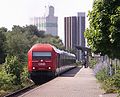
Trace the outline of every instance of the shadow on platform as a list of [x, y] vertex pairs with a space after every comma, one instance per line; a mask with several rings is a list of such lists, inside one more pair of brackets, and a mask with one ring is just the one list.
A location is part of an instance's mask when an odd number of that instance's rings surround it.
[[75, 68], [70, 70], [59, 76], [60, 77], [73, 77], [79, 72], [82, 67], [77, 67]]

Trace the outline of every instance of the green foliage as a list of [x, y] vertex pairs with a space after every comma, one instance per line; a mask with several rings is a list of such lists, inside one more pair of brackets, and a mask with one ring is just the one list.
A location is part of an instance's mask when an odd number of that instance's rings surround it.
[[23, 67], [19, 62], [17, 57], [15, 56], [8, 56], [7, 55], [6, 60], [4, 64], [4, 70], [8, 73], [6, 74], [10, 74], [14, 77], [14, 81], [13, 81], [15, 85], [21, 84], [21, 72], [23, 71]]
[[57, 48], [64, 49], [66, 48], [64, 47], [61, 39], [57, 36], [48, 35], [44, 35], [45, 31], [38, 31], [37, 27], [32, 25], [27, 26], [23, 27], [22, 27], [15, 25], [12, 27], [12, 31], [8, 31], [8, 33], [5, 33], [6, 37], [5, 46], [6, 51], [9, 55], [14, 56], [14, 55], [17, 56], [20, 62], [24, 62], [24, 59], [25, 61], [27, 51], [31, 48], [30, 47], [36, 43], [49, 43], [57, 47]]
[[0, 30], [0, 32], [4, 32], [3, 33], [7, 32], [7, 28], [3, 27], [1, 27]]
[[38, 37], [44, 37], [45, 31], [39, 31], [36, 26], [32, 25], [27, 26], [29, 25], [25, 26], [27, 27], [23, 27], [24, 31], [24, 33], [25, 33], [27, 38], [29, 38], [29, 39], [35, 35]]
[[25, 34], [13, 32], [10, 32], [6, 34], [6, 39], [7, 37], [6, 44], [6, 50], [9, 55], [16, 55], [19, 59], [20, 60], [22, 61], [22, 59], [23, 61], [28, 50], [30, 45], [29, 46], [29, 41], [26, 37]]
[[94, 0], [94, 2], [93, 6], [92, 11], [89, 11], [89, 15], [88, 13], [90, 25], [89, 30], [88, 28], [85, 32], [85, 37], [87, 38], [88, 44], [92, 50], [92, 51], [96, 53], [101, 53], [99, 54], [103, 55], [107, 54], [109, 57], [114, 58], [120, 58], [120, 52], [119, 54], [120, 44], [120, 37], [119, 39], [120, 35], [120, 5], [119, 0]]
[[65, 49], [64, 45], [63, 45], [62, 41], [58, 36], [46, 35], [45, 34], [44, 38], [38, 38], [38, 40], [36, 40], [36, 43], [48, 43], [55, 46], [56, 47], [60, 49]]
[[97, 62], [98, 61], [94, 59], [96, 58], [91, 58], [89, 66], [90, 68], [94, 68], [96, 66]]
[[102, 69], [96, 74], [96, 78], [102, 83], [102, 88], [108, 93], [114, 92], [116, 88], [114, 86], [114, 79], [108, 75], [107, 71], [108, 70], [104, 68]]
[[114, 82], [115, 87], [120, 90], [120, 66], [117, 66], [116, 68], [116, 72], [113, 76]]
[[96, 74], [96, 78], [101, 82], [105, 80], [109, 77], [108, 74], [107, 70], [108, 69], [104, 68], [102, 69]]
[[119, 92], [120, 90], [120, 70], [117, 70], [117, 73], [112, 76], [108, 77], [105, 81], [104, 79], [102, 87], [107, 93], [115, 92]]
[[24, 31], [24, 29], [18, 25], [13, 25], [12, 30], [14, 32], [19, 33], [23, 33]]
[[103, 81], [102, 86], [102, 87], [106, 92], [107, 93], [112, 93], [116, 91], [116, 87], [114, 85], [114, 81], [113, 77], [108, 77], [107, 79]]
[[4, 33], [7, 29], [3, 27], [1, 28], [0, 29], [0, 63], [3, 63], [6, 55], [5, 52], [5, 47], [4, 46], [6, 38], [5, 37]]
[[12, 86], [13, 76], [12, 78], [11, 74], [7, 74], [6, 72], [2, 70], [1, 72], [0, 70], [0, 89], [5, 90], [10, 90]]
[[23, 72], [21, 74], [21, 78], [22, 86], [24, 87], [30, 84], [31, 83], [28, 77], [29, 74], [27, 68], [27, 64], [26, 64], [23, 69]]
[[24, 65], [24, 66], [20, 64], [19, 63], [16, 56], [7, 56], [6, 61], [4, 64], [5, 65], [1, 65], [0, 76], [0, 97], [2, 96], [3, 97], [2, 95], [5, 95], [7, 93], [18, 90], [31, 84], [33, 83], [28, 79], [28, 76], [27, 65]]
[[102, 88], [108, 93], [115, 92], [119, 92], [120, 90], [120, 66], [118, 66], [116, 70], [116, 73], [114, 75], [110, 76], [108, 74], [107, 69], [105, 69], [105, 68], [100, 70], [96, 75], [96, 77], [102, 84]]

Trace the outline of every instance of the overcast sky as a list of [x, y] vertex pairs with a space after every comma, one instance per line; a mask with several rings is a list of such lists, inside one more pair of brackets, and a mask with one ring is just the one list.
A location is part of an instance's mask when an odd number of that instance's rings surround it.
[[[62, 40], [64, 36], [63, 34], [64, 30], [63, 28], [64, 26], [63, 21], [64, 23], [64, 17], [67, 16], [77, 16], [77, 12], [86, 12], [86, 16], [87, 16], [87, 12], [92, 9], [93, 0], [0, 0], [0, 27], [5, 27], [9, 29], [12, 29], [10, 28], [14, 25], [26, 26], [24, 25], [28, 24], [28, 26], [30, 22], [30, 18], [35, 16], [39, 17], [40, 16], [46, 15], [48, 10], [48, 6], [53, 5], [55, 9], [55, 16], [58, 16], [58, 34]], [[88, 27], [88, 22], [86, 17], [86, 27]], [[46, 5], [46, 9], [45, 7]]]

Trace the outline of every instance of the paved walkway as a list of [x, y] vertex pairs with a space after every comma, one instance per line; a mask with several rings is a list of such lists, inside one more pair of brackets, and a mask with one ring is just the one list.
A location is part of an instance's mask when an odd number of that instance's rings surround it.
[[42, 85], [36, 88], [35, 89], [28, 92], [23, 95], [19, 96], [20, 97], [115, 97], [118, 95], [114, 94], [104, 94], [104, 91], [100, 89], [100, 86], [93, 74], [92, 70], [89, 68], [84, 68], [80, 69], [79, 67], [66, 73], [61, 76], [54, 79], [49, 82]]
[[82, 92], [84, 93], [81, 95], [84, 95], [80, 97], [117, 97], [117, 95], [115, 94], [104, 94], [104, 89], [103, 91], [100, 87], [100, 85], [94, 75], [92, 69], [88, 68], [83, 68], [79, 71], [81, 72], [78, 72], [76, 76], [75, 77], [75, 78], [79, 78], [81, 87], [80, 89], [86, 92]]

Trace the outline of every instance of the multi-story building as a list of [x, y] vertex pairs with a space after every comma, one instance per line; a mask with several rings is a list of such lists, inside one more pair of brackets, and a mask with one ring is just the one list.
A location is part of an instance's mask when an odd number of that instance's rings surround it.
[[35, 25], [36, 27], [37, 25], [38, 30], [42, 30], [45, 31], [45, 34], [50, 34], [54, 36], [58, 36], [58, 17], [54, 16], [54, 7], [52, 6], [49, 7], [49, 12], [48, 16], [37, 17], [31, 18], [31, 24]]
[[74, 16], [66, 17], [64, 18], [64, 22], [65, 36], [65, 45], [66, 49], [72, 49], [76, 52], [77, 58], [78, 60], [82, 60], [84, 57], [84, 52], [80, 51], [76, 49], [76, 46], [80, 46], [85, 47], [85, 40], [84, 36], [85, 26], [85, 14], [84, 12], [80, 12], [79, 14], [78, 12], [78, 16]]
[[77, 39], [76, 37], [77, 35], [77, 17], [75, 16], [71, 16], [73, 17], [65, 17], [64, 20], [65, 36], [65, 48], [68, 49], [72, 49], [76, 46], [74, 45], [77, 45], [77, 41], [76, 43]]

